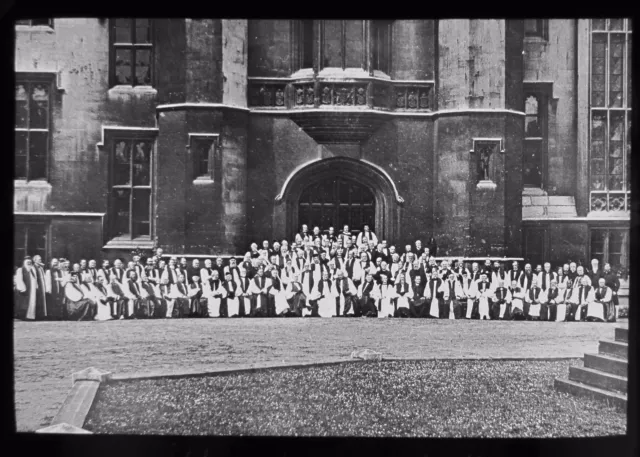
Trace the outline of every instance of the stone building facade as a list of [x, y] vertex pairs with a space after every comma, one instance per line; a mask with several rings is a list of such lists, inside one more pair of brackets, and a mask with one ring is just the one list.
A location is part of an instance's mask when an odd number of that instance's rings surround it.
[[599, 258], [621, 267], [628, 266], [631, 138], [631, 20], [340, 20], [74, 19], [20, 21], [16, 26], [16, 172], [15, 189], [16, 255], [41, 253], [45, 257], [112, 258], [156, 244], [175, 254], [241, 254], [253, 241], [289, 238], [305, 223], [358, 229], [368, 222], [381, 237], [398, 244], [434, 236], [442, 256], [500, 256], [557, 261]]

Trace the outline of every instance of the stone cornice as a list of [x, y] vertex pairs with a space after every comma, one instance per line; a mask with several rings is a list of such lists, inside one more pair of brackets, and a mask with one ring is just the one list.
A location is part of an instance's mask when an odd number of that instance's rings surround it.
[[220, 103], [176, 103], [174, 104], [162, 104], [156, 106], [156, 111], [169, 111], [192, 110], [203, 110], [222, 109], [235, 110], [245, 112], [251, 111], [248, 108]]

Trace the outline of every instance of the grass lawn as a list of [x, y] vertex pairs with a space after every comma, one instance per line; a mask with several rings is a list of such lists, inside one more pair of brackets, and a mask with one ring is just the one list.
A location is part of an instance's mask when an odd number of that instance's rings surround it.
[[581, 359], [558, 361], [392, 361], [352, 363], [322, 367], [274, 370], [252, 373], [193, 378], [129, 381], [103, 385], [84, 426], [95, 433], [206, 435], [366, 436], [439, 437], [568, 437], [618, 435], [626, 433], [626, 415], [599, 402], [556, 392], [553, 388], [554, 377], [567, 377], [569, 366], [582, 364]]

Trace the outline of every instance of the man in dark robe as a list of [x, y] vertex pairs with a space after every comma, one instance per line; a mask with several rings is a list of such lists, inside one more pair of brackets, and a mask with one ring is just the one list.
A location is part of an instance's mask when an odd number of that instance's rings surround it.
[[122, 285], [118, 280], [116, 274], [111, 274], [109, 277], [109, 284], [108, 288], [116, 299], [110, 303], [111, 309], [111, 314], [114, 319], [124, 319], [126, 304], [127, 299]]
[[47, 316], [49, 320], [63, 320], [64, 294], [63, 286], [61, 282], [62, 274], [59, 267], [59, 263], [57, 259], [52, 259], [49, 269], [45, 272], [46, 294]]
[[509, 310], [510, 312], [509, 320], [525, 320], [526, 318], [524, 311], [524, 298], [525, 290], [522, 288], [517, 280], [513, 280], [509, 289], [512, 297], [512, 302]]
[[355, 313], [356, 317], [362, 316], [371, 317], [377, 317], [376, 296], [376, 286], [371, 273], [366, 273], [364, 282], [360, 286], [358, 296], [356, 301], [358, 305]]
[[191, 267], [190, 265], [187, 269], [187, 275], [186, 280], [187, 284], [191, 284], [193, 281], [193, 277], [196, 276], [200, 276], [200, 263], [199, 259], [193, 259], [192, 262]]
[[90, 320], [94, 320], [97, 310], [97, 303], [90, 298], [79, 284], [80, 273], [75, 272], [71, 274], [70, 279], [65, 286], [65, 301], [67, 308], [67, 315], [69, 320], [77, 321]]
[[605, 280], [605, 285], [611, 289], [612, 293], [612, 299], [611, 304], [608, 309], [607, 322], [616, 322], [617, 312], [616, 310], [619, 305], [618, 293], [620, 286], [620, 282], [617, 273], [613, 272], [609, 263], [604, 264], [603, 276]]
[[18, 292], [18, 315], [21, 319], [32, 320], [43, 320], [47, 318], [46, 299], [46, 289], [44, 273], [40, 271], [39, 267], [34, 266], [32, 258], [28, 256], [24, 260], [22, 267], [18, 269], [15, 276], [16, 282], [16, 288]]
[[267, 310], [269, 299], [268, 291], [269, 281], [264, 274], [264, 267], [258, 267], [256, 276], [252, 280], [250, 286], [250, 290], [252, 294], [251, 299], [251, 310], [250, 317], [267, 317]]
[[531, 264], [527, 263], [525, 266], [524, 272], [520, 275], [519, 282], [520, 287], [525, 290], [529, 290], [532, 285], [535, 276], [531, 268]]
[[394, 317], [410, 317], [411, 313], [410, 309], [411, 305], [411, 299], [412, 293], [410, 288], [410, 284], [407, 283], [405, 275], [403, 273], [399, 272], [397, 276], [397, 283], [395, 286], [395, 296], [393, 300], [394, 308]]
[[429, 313], [429, 302], [424, 296], [426, 283], [422, 283], [422, 278], [419, 274], [412, 280], [414, 281], [413, 292], [413, 298], [409, 300], [409, 304], [410, 316], [414, 318], [420, 318], [427, 317]]
[[[204, 317], [203, 311], [206, 306], [207, 299], [203, 295], [203, 287], [199, 275], [194, 275], [191, 279], [191, 283], [189, 286], [190, 308], [190, 317]], [[223, 314], [223, 306], [221, 306], [220, 315], [222, 318]], [[226, 317], [226, 314], [223, 315]]]
[[177, 281], [174, 285], [174, 289], [173, 294], [176, 297], [174, 302], [173, 317], [188, 317], [190, 313], [190, 302], [188, 289], [185, 283], [185, 275], [179, 273], [177, 277]]
[[142, 303], [143, 308], [139, 314], [142, 317], [147, 318], [151, 318], [155, 317], [156, 309], [159, 305], [153, 286], [149, 281], [149, 279], [143, 271], [140, 283], [141, 295], [145, 296]]
[[222, 300], [222, 308], [226, 313], [227, 317], [239, 317], [239, 306], [229, 306], [230, 304], [234, 303], [239, 303], [239, 300], [236, 294], [238, 290], [238, 286], [233, 278], [233, 273], [230, 271], [226, 271], [225, 276], [225, 280], [223, 286], [227, 292], [225, 297]]
[[294, 273], [292, 282], [287, 287], [287, 301], [289, 304], [290, 312], [286, 317], [302, 317], [302, 310], [307, 307], [306, 296], [303, 291], [303, 287], [300, 281], [300, 277], [299, 273]]
[[[508, 289], [504, 285], [504, 280], [498, 280], [496, 289], [494, 290], [494, 294], [490, 308], [490, 318], [493, 320], [510, 320], [511, 309], [511, 304], [507, 303], [507, 299], [510, 294]], [[500, 316], [501, 312], [500, 311], [504, 305], [504, 313]]]
[[125, 285], [125, 293], [127, 297], [127, 303], [125, 317], [127, 319], [135, 319], [138, 317], [147, 317], [148, 313], [148, 307], [147, 300], [142, 297], [142, 293], [139, 285], [136, 271], [133, 269], [128, 272], [128, 279]]
[[[547, 303], [543, 300], [544, 296], [544, 293], [538, 285], [536, 276], [533, 276], [531, 287], [527, 290], [525, 302], [524, 307], [524, 313], [528, 321], [529, 320], [542, 320], [543, 312], [546, 308], [545, 306], [543, 310], [543, 304]], [[540, 304], [540, 309], [539, 316], [532, 315], [531, 308], [532, 306], [536, 306]]]
[[556, 321], [558, 306], [558, 301], [563, 298], [559, 296], [560, 292], [557, 286], [557, 280], [552, 278], [549, 289], [547, 291], [547, 299], [546, 301], [547, 315], [543, 318], [543, 314], [541, 311], [541, 320]]
[[599, 264], [599, 260], [594, 258], [591, 262], [591, 266], [586, 273], [590, 277], [591, 283], [594, 287], [598, 285], [600, 278], [604, 276], [603, 272]]
[[420, 268], [420, 264], [418, 260], [413, 261], [413, 262], [411, 270], [409, 270], [408, 274], [410, 278], [411, 283], [415, 285], [415, 278], [420, 275], [421, 280], [421, 284], [426, 284], [427, 278], [426, 274], [424, 270], [425, 269]]
[[512, 268], [507, 273], [507, 277], [505, 280], [506, 283], [510, 285], [513, 281], [518, 281], [522, 272], [523, 271], [519, 268], [519, 264], [518, 261], [513, 261], [512, 264]]
[[121, 259], [116, 259], [114, 262], [114, 267], [111, 268], [111, 274], [115, 275], [116, 279], [120, 284], [121, 286], [126, 280], [125, 275], [125, 271], [123, 267], [123, 264]]

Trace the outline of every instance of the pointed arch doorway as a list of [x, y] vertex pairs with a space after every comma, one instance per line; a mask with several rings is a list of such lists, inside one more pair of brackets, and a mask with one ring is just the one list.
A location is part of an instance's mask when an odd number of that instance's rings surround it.
[[342, 157], [332, 157], [324, 159], [317, 159], [300, 166], [289, 175], [283, 184], [280, 193], [276, 196], [273, 226], [275, 236], [290, 239], [300, 230], [301, 224], [318, 225], [324, 230], [333, 225], [337, 233], [342, 230], [342, 225], [348, 224], [351, 230], [361, 230], [364, 223], [368, 223], [381, 239], [396, 240], [401, 236], [400, 229], [401, 212], [404, 201], [399, 195], [395, 184], [387, 172], [379, 166], [365, 160]]
[[333, 225], [337, 234], [347, 224], [353, 233], [358, 233], [366, 223], [375, 232], [375, 223], [376, 205], [374, 192], [366, 186], [354, 180], [342, 177], [330, 177], [319, 182], [307, 185], [302, 192], [298, 204], [298, 220], [297, 227], [307, 224], [311, 228], [318, 225], [323, 230]]

